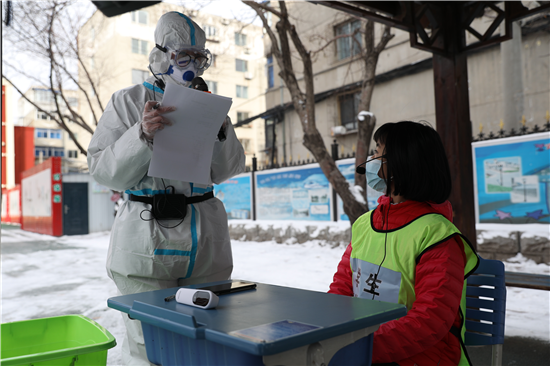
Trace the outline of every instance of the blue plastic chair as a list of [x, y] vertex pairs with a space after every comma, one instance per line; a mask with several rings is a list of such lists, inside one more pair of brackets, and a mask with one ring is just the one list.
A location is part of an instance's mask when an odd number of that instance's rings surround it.
[[486, 260], [480, 257], [480, 264], [476, 271], [467, 279], [466, 318], [466, 322], [465, 345], [470, 346], [492, 345], [492, 366], [501, 366], [502, 362], [505, 322], [506, 298], [505, 273], [504, 265], [501, 261], [493, 260]]

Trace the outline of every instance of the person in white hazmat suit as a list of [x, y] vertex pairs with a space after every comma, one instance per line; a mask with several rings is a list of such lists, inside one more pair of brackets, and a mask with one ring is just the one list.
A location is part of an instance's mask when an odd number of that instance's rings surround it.
[[[199, 283], [229, 279], [233, 268], [226, 212], [221, 201], [213, 196], [213, 186], [151, 177], [147, 173], [153, 150], [155, 132], [172, 123], [161, 115], [174, 109], [156, 105], [162, 100], [165, 83], [174, 83], [189, 87], [193, 78], [202, 74], [211, 62], [211, 55], [205, 48], [205, 32], [188, 17], [178, 12], [169, 12], [160, 17], [155, 30], [155, 47], [149, 55], [150, 69], [154, 74], [142, 84], [129, 87], [114, 93], [99, 122], [88, 149], [88, 162], [90, 173], [98, 183], [117, 191], [124, 191], [131, 196], [119, 209], [112, 229], [106, 269], [122, 295]], [[211, 182], [220, 183], [244, 171], [245, 163], [244, 151], [236, 136], [230, 120], [227, 116], [216, 140], [211, 163]], [[152, 204], [147, 203], [153, 196], [167, 193], [183, 194], [196, 203], [188, 204], [184, 219], [151, 220]], [[123, 316], [127, 332], [122, 348], [123, 362], [128, 365], [148, 365], [140, 322]]]

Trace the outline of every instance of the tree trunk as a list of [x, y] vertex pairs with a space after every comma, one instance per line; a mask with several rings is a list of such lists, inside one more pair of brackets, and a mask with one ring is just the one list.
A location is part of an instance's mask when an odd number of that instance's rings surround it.
[[[289, 20], [286, 5], [283, 1], [279, 1], [279, 10], [262, 3], [251, 1], [243, 1], [248, 5], [258, 14], [271, 41], [271, 52], [274, 56], [280, 69], [279, 73], [290, 93], [293, 106], [300, 119], [304, 135], [303, 144], [314, 156], [325, 176], [343, 201], [344, 211], [348, 216], [352, 225], [362, 214], [368, 210], [368, 205], [361, 203], [367, 199], [357, 198], [350, 189], [350, 185], [340, 171], [325, 145], [323, 139], [316, 126], [313, 71], [310, 51], [305, 48], [294, 26]], [[362, 88], [360, 110], [369, 111], [374, 83], [374, 77], [378, 56], [392, 37], [387, 27], [379, 44], [374, 48], [374, 26], [373, 22], [368, 22], [365, 30], [367, 45], [365, 60], [367, 67], [365, 81]], [[376, 119], [372, 116], [366, 116], [363, 121], [358, 121], [358, 148], [356, 158], [362, 163], [367, 156], [370, 140]], [[290, 46], [290, 40], [298, 53], [303, 65], [303, 76], [305, 87], [305, 94], [298, 83], [292, 63], [292, 52]], [[264, 13], [268, 11], [280, 18], [276, 25], [277, 36], [269, 25]], [[365, 180], [364, 176], [356, 177], [356, 185], [363, 187], [363, 194], [366, 198]]]
[[[357, 122], [358, 128], [357, 145], [355, 160], [357, 165], [364, 163], [367, 159], [370, 149], [370, 143], [376, 122], [376, 117], [370, 111], [370, 107], [375, 84], [376, 68], [380, 53], [383, 51], [387, 44], [394, 36], [390, 32], [390, 27], [386, 26], [378, 45], [374, 45], [375, 32], [374, 21], [368, 20], [365, 26], [365, 48], [363, 54], [365, 64], [363, 81], [358, 110]], [[366, 181], [364, 174], [355, 173], [355, 185], [362, 187], [363, 191], [363, 195], [368, 208]], [[360, 112], [369, 112], [367, 115]]]

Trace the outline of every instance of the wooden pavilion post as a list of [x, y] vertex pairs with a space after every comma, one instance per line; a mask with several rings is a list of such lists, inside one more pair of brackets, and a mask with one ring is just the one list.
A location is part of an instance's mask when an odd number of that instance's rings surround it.
[[461, 37], [463, 36], [457, 14], [456, 4], [449, 3], [445, 7], [444, 19], [449, 22], [444, 28], [444, 39], [447, 55], [434, 53], [433, 62], [436, 121], [437, 130], [442, 139], [449, 162], [453, 187], [450, 200], [453, 206], [454, 223], [457, 227], [470, 241], [476, 248], [476, 236], [474, 198], [472, 152], [471, 144], [472, 138], [470, 115], [468, 83], [467, 60], [467, 52], [460, 52]]

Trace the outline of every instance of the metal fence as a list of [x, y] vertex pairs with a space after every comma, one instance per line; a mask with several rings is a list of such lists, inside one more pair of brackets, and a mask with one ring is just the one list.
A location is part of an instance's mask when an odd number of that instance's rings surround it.
[[[476, 135], [472, 137], [472, 142], [475, 142], [502, 138], [526, 135], [543, 132], [550, 131], [550, 117], [547, 115], [546, 123], [540, 127], [536, 124], [530, 128], [525, 125], [525, 118], [522, 122], [522, 126], [518, 129], [511, 128], [509, 131], [505, 130], [501, 121], [501, 127], [497, 133], [490, 131], [487, 135], [481, 131]], [[315, 163], [316, 159], [306, 159], [280, 163], [260, 165], [259, 167], [255, 155], [252, 159], [252, 167], [246, 167], [246, 172], [255, 171], [260, 171], [287, 167], [298, 166]], [[338, 155], [338, 145], [335, 139], [334, 142], [331, 146], [334, 160], [337, 160], [355, 157], [355, 152], [347, 153], [348, 154]], [[370, 154], [374, 154], [374, 150], [372, 148]]]

